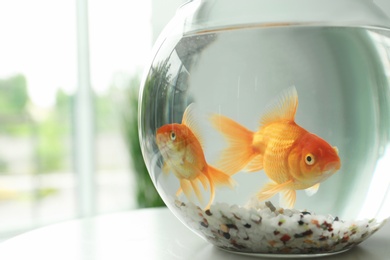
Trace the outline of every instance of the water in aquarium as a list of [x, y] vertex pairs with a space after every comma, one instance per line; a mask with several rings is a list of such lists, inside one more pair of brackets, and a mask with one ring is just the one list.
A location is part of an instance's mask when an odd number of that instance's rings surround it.
[[[166, 41], [163, 45], [172, 46], [171, 53], [157, 53], [147, 78], [142, 99], [144, 118], [141, 122], [145, 159], [153, 180], [163, 199], [176, 212], [183, 211], [190, 217], [192, 213], [197, 230], [209, 237], [219, 233], [222, 249], [232, 246], [239, 251], [245, 251], [245, 236], [250, 237], [249, 229], [266, 217], [253, 214], [255, 209], [274, 213], [280, 227], [287, 216], [297, 213], [296, 225], [304, 226], [303, 217], [316, 214], [320, 219], [310, 219], [310, 225], [328, 233], [319, 235], [318, 241], [332, 239], [337, 220], [347, 225], [348, 235], [339, 235], [339, 249], [348, 242], [355, 243], [374, 232], [390, 213], [389, 197], [390, 159], [389, 141], [390, 125], [390, 31], [373, 28], [326, 26], [278, 26], [264, 27], [255, 25], [243, 28], [228, 28], [198, 32]], [[277, 230], [275, 242], [286, 245], [287, 241], [315, 234], [315, 230], [307, 228], [289, 235]], [[235, 231], [243, 241], [232, 240], [226, 230]], [[373, 228], [358, 230], [359, 224], [350, 221], [361, 221], [361, 227], [373, 223]], [[351, 237], [359, 232], [359, 240], [342, 241]], [[218, 222], [221, 217], [229, 220], [229, 224]], [[212, 220], [217, 227], [214, 231], [210, 228]]]

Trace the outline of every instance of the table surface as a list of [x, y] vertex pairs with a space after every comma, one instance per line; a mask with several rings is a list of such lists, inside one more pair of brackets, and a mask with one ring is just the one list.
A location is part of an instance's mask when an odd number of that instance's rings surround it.
[[[203, 259], [223, 260], [236, 259], [261, 259], [259, 258], [239, 255], [223, 251], [213, 246], [195, 234], [186, 227], [166, 208], [155, 208], [130, 211], [100, 216], [92, 218], [69, 221], [40, 228], [12, 238], [0, 244], [0, 256], [1, 260], [16, 259], [28, 259], [51, 260], [55, 259], [78, 260], [90, 260], [100, 259], [104, 260], [131, 259], [170, 259]], [[390, 223], [386, 223], [386, 225], [376, 233], [358, 246], [345, 253], [319, 259], [359, 259], [380, 260], [389, 259], [390, 251]]]

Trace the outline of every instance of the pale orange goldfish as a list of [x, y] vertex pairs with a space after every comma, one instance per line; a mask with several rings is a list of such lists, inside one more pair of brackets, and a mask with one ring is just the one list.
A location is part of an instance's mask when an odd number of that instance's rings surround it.
[[202, 202], [202, 195], [198, 185], [200, 181], [205, 191], [209, 183], [210, 191], [210, 198], [206, 208], [209, 208], [215, 197], [215, 185], [226, 185], [232, 187], [234, 182], [229, 175], [207, 164], [202, 147], [202, 141], [196, 124], [191, 116], [192, 110], [192, 104], [185, 110], [181, 124], [168, 124], [161, 127], [157, 130], [156, 137], [156, 142], [164, 160], [163, 172], [167, 173], [171, 170], [180, 182], [180, 187], [176, 194], [178, 196], [182, 191], [188, 199], [191, 200], [191, 190], [193, 190], [198, 199]]
[[222, 152], [219, 164], [219, 168], [230, 175], [244, 169], [250, 172], [264, 169], [267, 176], [273, 181], [265, 185], [257, 194], [257, 198], [262, 201], [270, 198], [278, 193], [281, 193], [281, 203], [290, 209], [295, 205], [296, 197], [296, 190], [305, 189], [309, 195], [316, 193], [322, 181], [329, 177], [338, 170], [341, 166], [337, 148], [330, 145], [324, 140], [301, 127], [295, 123], [295, 116], [298, 104], [298, 97], [295, 87], [289, 87], [261, 119], [261, 124], [257, 132], [253, 132], [224, 116], [214, 115], [210, 118], [213, 124], [226, 138], [230, 145], [227, 149]]

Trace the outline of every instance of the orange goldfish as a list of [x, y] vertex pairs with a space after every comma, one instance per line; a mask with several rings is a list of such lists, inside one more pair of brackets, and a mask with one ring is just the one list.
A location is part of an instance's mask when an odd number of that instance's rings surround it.
[[157, 130], [156, 137], [156, 142], [159, 149], [164, 160], [163, 172], [167, 173], [171, 170], [180, 182], [180, 187], [176, 193], [177, 197], [182, 191], [188, 199], [191, 200], [191, 190], [193, 190], [198, 199], [202, 202], [202, 195], [198, 185], [200, 182], [205, 190], [207, 189], [207, 184], [209, 184], [210, 190], [210, 198], [206, 208], [209, 208], [215, 196], [215, 185], [226, 185], [232, 187], [234, 182], [229, 175], [207, 164], [202, 147], [202, 140], [200, 136], [198, 128], [192, 116], [192, 104], [185, 110], [181, 124], [168, 124], [161, 127]]
[[298, 96], [295, 87], [290, 87], [283, 94], [267, 111], [262, 117], [258, 131], [254, 133], [225, 116], [217, 115], [212, 115], [211, 120], [215, 128], [219, 130], [231, 145], [222, 152], [219, 164], [219, 168], [230, 175], [244, 169], [250, 172], [264, 169], [265, 174], [273, 181], [264, 186], [257, 194], [257, 198], [262, 201], [270, 198], [280, 192], [281, 204], [289, 208], [295, 206], [296, 196], [296, 191], [305, 189], [308, 195], [313, 195], [319, 189], [320, 183], [340, 169], [341, 165], [337, 147], [333, 147], [324, 140], [296, 124], [295, 116], [298, 105]]

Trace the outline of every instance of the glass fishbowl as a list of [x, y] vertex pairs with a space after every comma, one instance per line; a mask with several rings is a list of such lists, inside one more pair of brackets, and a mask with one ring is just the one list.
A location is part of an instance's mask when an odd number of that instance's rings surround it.
[[236, 253], [275, 256], [317, 256], [344, 252], [368, 238], [384, 224], [390, 215], [390, 20], [372, 1], [366, 0], [195, 0], [184, 4], [166, 27], [156, 43], [152, 57], [141, 84], [139, 112], [139, 130], [142, 152], [152, 180], [163, 200], [174, 215], [193, 231], [217, 247]]

